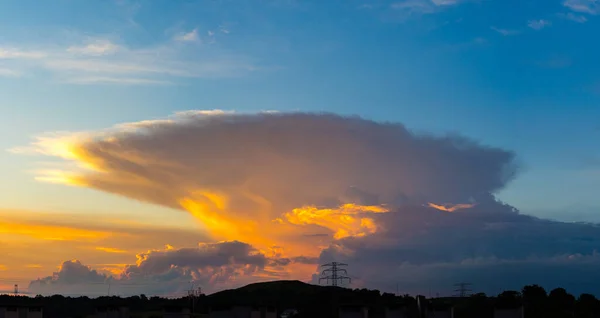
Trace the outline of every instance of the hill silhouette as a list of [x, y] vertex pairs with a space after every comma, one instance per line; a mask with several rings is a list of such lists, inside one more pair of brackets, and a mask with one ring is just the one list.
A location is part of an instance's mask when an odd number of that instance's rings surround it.
[[296, 280], [280, 280], [276, 281], [254, 283], [238, 288], [225, 290], [209, 295], [212, 297], [225, 297], [236, 294], [254, 293], [275, 294], [312, 294], [323, 290], [327, 290], [336, 287], [329, 287], [310, 284]]

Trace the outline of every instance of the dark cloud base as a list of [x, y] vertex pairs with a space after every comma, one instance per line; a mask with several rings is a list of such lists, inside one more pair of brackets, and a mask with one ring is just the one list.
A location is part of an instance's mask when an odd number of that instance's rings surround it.
[[425, 294], [431, 292], [451, 295], [454, 283], [473, 282], [475, 290], [495, 295], [503, 290], [516, 289], [528, 284], [538, 284], [548, 288], [563, 287], [576, 294], [585, 292], [600, 295], [600, 286], [594, 283], [600, 276], [600, 255], [597, 250], [600, 245], [600, 226], [592, 224], [568, 223], [546, 220], [520, 214], [509, 206], [495, 202], [489, 202], [471, 209], [453, 213], [447, 213], [420, 207], [406, 207], [398, 212], [378, 216], [380, 223], [388, 225], [388, 231], [377, 233], [367, 237], [342, 239], [322, 252], [320, 259], [321, 263], [336, 260], [351, 264], [352, 272], [361, 283], [389, 291], [394, 291], [396, 282], [406, 292]]

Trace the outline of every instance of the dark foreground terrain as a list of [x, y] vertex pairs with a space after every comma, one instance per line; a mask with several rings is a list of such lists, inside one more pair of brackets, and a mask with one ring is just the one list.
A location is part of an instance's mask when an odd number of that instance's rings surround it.
[[97, 298], [52, 296], [48, 297], [33, 297], [0, 295], [0, 307], [11, 306], [38, 306], [43, 308], [45, 318], [83, 318], [94, 314], [98, 308], [115, 307], [128, 307], [132, 317], [162, 317], [162, 313], [165, 308], [191, 308], [194, 299], [194, 311], [200, 318], [211, 310], [237, 305], [275, 308], [279, 314], [288, 309], [296, 309], [298, 313], [296, 317], [326, 318], [337, 317], [339, 308], [349, 305], [369, 307], [369, 317], [383, 317], [386, 309], [403, 309], [409, 317], [425, 317], [427, 309], [454, 307], [454, 318], [493, 318], [495, 309], [523, 307], [526, 318], [600, 317], [600, 303], [593, 295], [583, 294], [578, 297], [569, 294], [561, 287], [548, 292], [538, 286], [526, 286], [520, 291], [506, 291], [497, 296], [489, 297], [484, 294], [477, 294], [467, 297], [427, 299], [422, 296], [412, 297], [407, 295], [399, 296], [374, 290], [316, 286], [296, 281], [277, 281], [253, 284], [240, 288], [192, 298], [168, 299], [156, 297], [136, 296], [124, 298], [116, 297], [101, 297]]

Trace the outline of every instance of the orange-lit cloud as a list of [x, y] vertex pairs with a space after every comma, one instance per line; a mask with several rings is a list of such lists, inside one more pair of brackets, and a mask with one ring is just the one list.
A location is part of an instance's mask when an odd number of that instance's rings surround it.
[[101, 251], [109, 253], [127, 253], [127, 251], [125, 250], [120, 249], [116, 248], [106, 247], [96, 247], [95, 249], [99, 251]]
[[91, 242], [100, 240], [108, 237], [112, 235], [110, 232], [97, 231], [81, 229], [64, 226], [45, 225], [33, 224], [26, 224], [4, 221], [0, 221], [0, 237], [13, 238], [16, 236], [24, 236], [36, 239], [55, 241], [87, 241]]
[[285, 219], [292, 224], [300, 225], [315, 224], [326, 228], [334, 232], [334, 238], [339, 239], [351, 236], [362, 236], [377, 232], [377, 226], [372, 218], [367, 217], [368, 214], [375, 213], [385, 213], [390, 211], [380, 206], [363, 206], [352, 204], [345, 204], [336, 209], [322, 209], [312, 206], [294, 209], [292, 211], [285, 214]]
[[467, 209], [472, 208], [477, 204], [450, 204], [440, 205], [432, 203], [428, 203], [427, 206], [441, 211], [452, 212], [454, 212], [461, 209]]
[[0, 271], [4, 271], [8, 269], [6, 265], [0, 264]]
[[92, 267], [96, 269], [100, 272], [106, 273], [115, 277], [118, 277], [129, 264], [94, 264]]
[[102, 247], [111, 246], [118, 249], [123, 249], [123, 245], [133, 244], [133, 248], [141, 248], [135, 243], [140, 240], [150, 242], [159, 242], [159, 246], [168, 242], [179, 244], [184, 242], [193, 243], [208, 237], [197, 231], [197, 227], [188, 227], [184, 228], [167, 225], [154, 224], [123, 219], [99, 218], [94, 215], [45, 213], [26, 211], [0, 210], [0, 237], [4, 240], [9, 240], [13, 242], [19, 242], [25, 240], [52, 241], [56, 242], [105, 243], [116, 243], [108, 245], [93, 245]]

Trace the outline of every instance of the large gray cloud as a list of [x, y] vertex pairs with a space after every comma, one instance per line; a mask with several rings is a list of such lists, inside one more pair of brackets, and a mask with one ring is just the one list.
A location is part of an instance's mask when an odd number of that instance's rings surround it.
[[598, 251], [600, 244], [600, 226], [592, 224], [566, 223], [541, 219], [521, 214], [513, 208], [499, 202], [489, 201], [471, 209], [448, 213], [424, 207], [407, 206], [399, 207], [397, 211], [376, 216], [377, 221], [387, 225], [387, 230], [363, 238], [343, 238], [321, 252], [320, 262], [337, 260], [351, 264], [350, 271], [359, 283], [373, 286], [389, 291], [395, 290], [397, 282], [401, 290], [409, 292], [452, 294], [453, 284], [464, 281], [473, 283], [475, 290], [494, 294], [506, 289], [517, 289], [527, 284], [540, 284], [549, 288], [564, 287], [576, 293], [588, 292], [600, 294], [600, 288], [593, 283], [594, 279], [600, 278], [600, 255]]
[[[251, 221], [265, 227], [274, 219], [293, 209], [307, 205], [334, 207], [343, 203], [386, 204], [464, 203], [477, 200], [504, 187], [516, 174], [513, 152], [482, 145], [461, 136], [431, 136], [412, 133], [399, 123], [380, 123], [356, 117], [343, 117], [332, 114], [278, 113], [242, 114], [215, 112], [185, 112], [168, 119], [125, 124], [106, 131], [73, 135], [63, 138], [69, 147], [55, 147], [62, 141], [43, 139], [36, 145], [40, 151], [82, 163], [96, 169], [71, 176], [70, 182], [145, 201], [177, 208], [187, 208], [183, 202], [205, 202], [207, 192], [224, 196], [227, 202], [209, 212], [204, 203], [198, 215], [207, 217], [203, 220], [208, 227], [215, 216], [238, 222]], [[303, 234], [321, 233], [307, 227]], [[222, 239], [239, 239], [239, 237], [227, 237]], [[57, 151], [66, 148], [70, 151]]]
[[29, 292], [37, 294], [57, 294], [101, 296], [110, 293], [114, 295], [134, 295], [143, 293], [152, 295], [181, 296], [189, 289], [192, 283], [197, 287], [202, 287], [205, 292], [212, 292], [246, 283], [286, 276], [285, 267], [291, 261], [268, 256], [247, 244], [235, 241], [213, 243], [202, 243], [195, 247], [177, 249], [169, 247], [163, 250], [154, 250], [138, 254], [136, 264], [126, 265], [121, 273], [115, 277], [100, 273], [76, 260], [63, 262], [59, 271], [50, 276], [32, 281], [29, 286]]
[[[515, 175], [514, 154], [501, 149], [483, 146], [460, 136], [439, 137], [413, 134], [399, 123], [379, 123], [355, 117], [343, 117], [331, 114], [285, 114], [269, 113], [256, 115], [183, 113], [171, 120], [135, 123], [121, 126], [119, 130], [104, 134], [101, 138], [83, 139], [77, 145], [85, 160], [97, 165], [110, 174], [93, 173], [83, 176], [90, 186], [116, 193], [179, 208], [176, 198], [195, 187], [223, 190], [229, 193], [242, 187], [288, 209], [321, 201], [358, 198], [365, 198], [382, 203], [390, 203], [402, 197], [406, 197], [445, 202], [463, 201], [479, 194], [493, 192], [502, 188]], [[136, 177], [150, 182], [124, 182], [124, 178]]]

